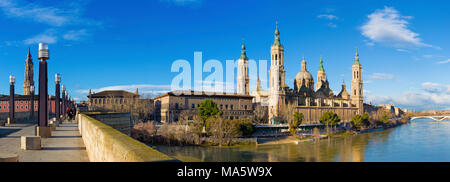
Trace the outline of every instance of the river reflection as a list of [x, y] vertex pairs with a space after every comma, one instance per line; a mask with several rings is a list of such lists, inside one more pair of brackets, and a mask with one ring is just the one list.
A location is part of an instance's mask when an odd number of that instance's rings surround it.
[[182, 147], [176, 147], [158, 146], [157, 148], [162, 152], [175, 157], [180, 156], [187, 156], [195, 159], [199, 161], [238, 162], [249, 162], [278, 161], [283, 162], [287, 161], [298, 162], [325, 162], [338, 161], [347, 162], [380, 161], [392, 162], [399, 161], [450, 161], [450, 124], [448, 121], [440, 122], [434, 122], [425, 120], [416, 120], [409, 124], [400, 126], [392, 129], [341, 138], [326, 139], [316, 143], [309, 142], [297, 144], [262, 145], [233, 148], [199, 147], [192, 146]]

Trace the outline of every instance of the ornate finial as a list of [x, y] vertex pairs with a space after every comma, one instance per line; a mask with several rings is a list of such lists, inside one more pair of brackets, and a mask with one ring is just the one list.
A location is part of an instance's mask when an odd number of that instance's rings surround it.
[[360, 65], [359, 61], [359, 57], [358, 50], [356, 47], [355, 60], [354, 64], [356, 65]]
[[278, 21], [276, 21], [276, 25], [275, 36], [274, 45], [280, 45], [281, 44], [280, 41], [279, 36], [280, 32], [279, 34], [278, 23]]
[[320, 59], [320, 63], [319, 70], [324, 71], [323, 62], [322, 54], [321, 53]]
[[27, 57], [30, 58], [31, 58], [30, 48], [29, 46]]
[[244, 39], [243, 37], [242, 39], [243, 43], [242, 41], [241, 54], [240, 59], [247, 59], [246, 53], [245, 48], [246, 50], [245, 46]]

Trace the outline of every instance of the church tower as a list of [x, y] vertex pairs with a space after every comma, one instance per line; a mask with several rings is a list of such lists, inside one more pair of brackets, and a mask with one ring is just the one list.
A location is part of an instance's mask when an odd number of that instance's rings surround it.
[[326, 78], [325, 71], [323, 66], [323, 62], [322, 55], [320, 59], [320, 64], [317, 74], [317, 79], [318, 79], [317, 81], [316, 90], [320, 89], [322, 85], [322, 84], [326, 82]]
[[25, 65], [25, 74], [23, 88], [23, 95], [34, 95], [34, 93], [31, 93], [31, 86], [34, 86], [34, 82], [33, 75], [34, 75], [33, 70], [33, 62], [31, 57], [30, 48], [29, 48], [27, 57]]
[[249, 86], [248, 63], [248, 59], [246, 55], [246, 50], [244, 42], [242, 44], [241, 51], [241, 55], [239, 59], [238, 60], [238, 67], [237, 86], [237, 93], [243, 95], [249, 95]]
[[285, 100], [280, 97], [283, 92], [283, 88], [286, 86], [285, 81], [285, 70], [283, 65], [284, 53], [284, 49], [280, 42], [280, 36], [279, 38], [280, 33], [278, 27], [278, 22], [276, 22], [276, 26], [274, 43], [271, 47], [271, 64], [269, 72], [270, 85], [269, 112], [269, 121], [280, 115], [280, 106], [283, 104], [282, 101]]
[[363, 84], [361, 74], [362, 76], [362, 69], [361, 65], [359, 61], [359, 55], [357, 50], [355, 54], [355, 59], [354, 63], [352, 67], [352, 95], [351, 100], [352, 98], [352, 103], [358, 107], [358, 114], [362, 114], [364, 112], [363, 105]]
[[[271, 67], [269, 71], [270, 79], [270, 88], [274, 90], [282, 90], [282, 89], [285, 85], [285, 72], [283, 64], [284, 54], [284, 49], [280, 42], [280, 38], [279, 37], [280, 33], [278, 29], [278, 22], [276, 22], [275, 39], [273, 44], [271, 47]], [[279, 77], [276, 80], [275, 77]]]

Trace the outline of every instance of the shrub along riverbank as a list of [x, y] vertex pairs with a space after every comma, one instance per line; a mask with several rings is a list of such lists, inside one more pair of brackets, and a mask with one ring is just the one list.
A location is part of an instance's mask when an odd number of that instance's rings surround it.
[[[232, 120], [224, 118], [217, 106], [212, 100], [207, 99], [200, 103], [199, 112], [198, 116], [194, 117], [193, 122], [184, 121], [180, 121], [172, 123], [165, 123], [157, 127], [155, 122], [138, 123], [131, 129], [132, 137], [138, 140], [151, 145], [174, 145], [181, 146], [185, 145], [216, 146], [251, 145], [257, 144], [257, 138], [250, 138], [255, 130], [253, 123], [246, 119], [234, 119]], [[289, 132], [293, 137], [287, 138], [294, 141], [319, 140], [322, 138], [335, 137], [343, 137], [362, 132], [367, 132], [374, 131], [381, 128], [389, 128], [404, 124], [409, 122], [410, 116], [406, 115], [400, 118], [394, 118], [393, 114], [384, 110], [379, 110], [370, 114], [366, 113], [354, 115], [350, 123], [350, 127], [343, 127], [340, 119], [336, 113], [330, 112], [325, 112], [320, 119], [320, 123], [326, 126], [326, 130], [321, 132], [316, 127], [308, 139], [306, 135], [298, 135], [299, 128], [303, 121], [303, 114], [296, 111], [290, 119], [285, 121], [289, 126]], [[302, 132], [305, 134], [311, 132]], [[325, 132], [326, 135], [320, 134]]]

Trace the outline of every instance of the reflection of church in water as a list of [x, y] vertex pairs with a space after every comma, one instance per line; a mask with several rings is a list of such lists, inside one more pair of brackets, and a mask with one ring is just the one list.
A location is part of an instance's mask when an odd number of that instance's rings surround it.
[[[342, 121], [349, 121], [354, 114], [363, 114], [363, 82], [361, 76], [361, 72], [362, 68], [359, 59], [358, 51], [356, 52], [352, 68], [352, 72], [351, 95], [347, 92], [345, 83], [342, 83], [342, 89], [336, 96], [331, 89], [326, 76], [322, 58], [320, 60], [320, 65], [317, 74], [317, 84], [314, 86], [314, 79], [311, 74], [307, 69], [307, 63], [304, 57], [302, 58], [300, 70], [297, 74], [294, 81], [294, 89], [289, 88], [285, 81], [284, 56], [284, 48], [279, 38], [280, 33], [277, 25], [275, 32], [275, 39], [271, 49], [271, 63], [269, 73], [269, 81], [270, 87], [268, 91], [261, 90], [259, 77], [257, 83], [257, 87], [251, 94], [254, 98], [255, 104], [267, 105], [269, 120], [271, 122], [288, 120], [291, 115], [295, 112], [303, 113], [305, 123], [318, 123], [321, 116], [326, 112], [331, 111], [338, 114]], [[249, 79], [248, 78], [248, 59], [245, 52], [245, 47], [243, 44], [241, 56], [238, 61], [238, 69], [237, 90], [239, 94], [248, 94]]]

